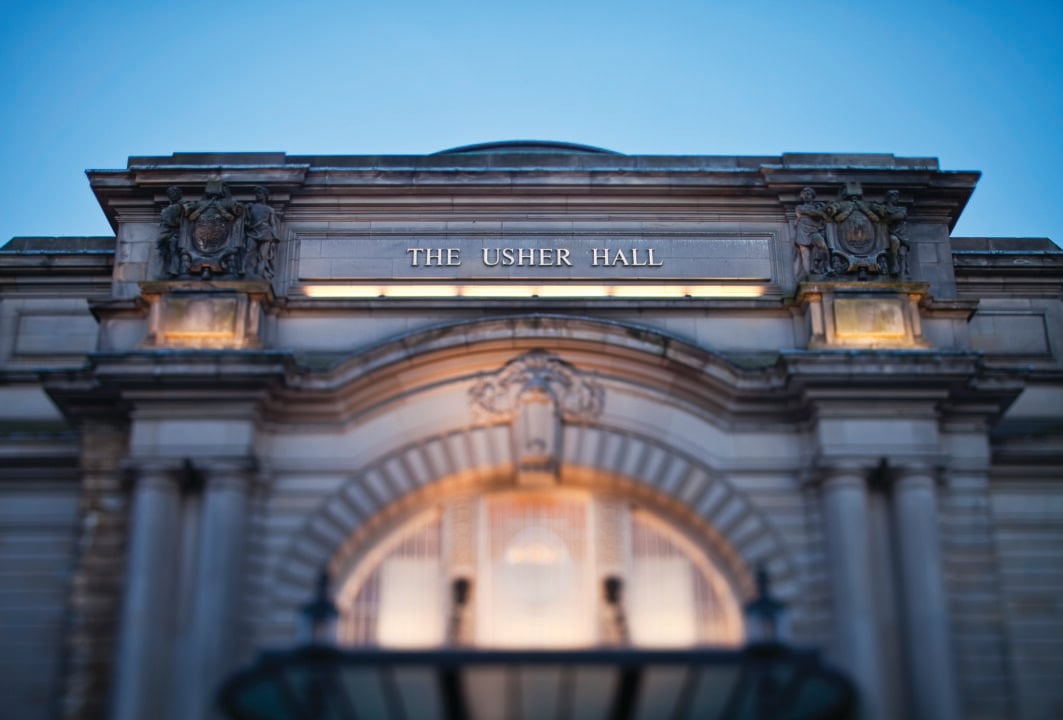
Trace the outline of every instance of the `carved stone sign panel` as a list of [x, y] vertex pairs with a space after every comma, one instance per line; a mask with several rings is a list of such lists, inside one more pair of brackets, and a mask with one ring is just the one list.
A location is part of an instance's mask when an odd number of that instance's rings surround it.
[[772, 281], [775, 237], [770, 233], [639, 234], [609, 233], [605, 230], [580, 236], [536, 233], [475, 236], [428, 232], [335, 235], [298, 232], [298, 279], [305, 282], [336, 280], [592, 280], [719, 280]]

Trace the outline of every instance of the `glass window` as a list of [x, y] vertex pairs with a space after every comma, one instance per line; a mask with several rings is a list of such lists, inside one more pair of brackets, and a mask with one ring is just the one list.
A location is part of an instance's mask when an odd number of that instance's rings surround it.
[[340, 583], [341, 643], [393, 647], [434, 647], [450, 644], [502, 648], [567, 648], [630, 644], [645, 647], [686, 647], [696, 645], [736, 645], [743, 639], [739, 605], [729, 583], [694, 539], [673, 522], [620, 496], [580, 490], [551, 488], [494, 492], [445, 502], [401, 524], [361, 557], [354, 570]]

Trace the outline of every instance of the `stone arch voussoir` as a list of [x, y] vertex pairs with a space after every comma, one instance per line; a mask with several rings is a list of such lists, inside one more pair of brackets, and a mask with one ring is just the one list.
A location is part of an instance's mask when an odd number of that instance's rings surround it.
[[[375, 459], [358, 470], [335, 492], [325, 498], [309, 516], [280, 557], [271, 586], [274, 616], [295, 618], [298, 606], [305, 601], [320, 568], [347, 568], [359, 552], [399, 521], [454, 492], [479, 492], [511, 483], [513, 465], [506, 425], [485, 425], [420, 439]], [[560, 483], [618, 490], [644, 501], [648, 507], [678, 521], [705, 544], [704, 549], [719, 565], [741, 595], [751, 594], [753, 569], [763, 563], [775, 581], [776, 594], [785, 601], [798, 592], [796, 561], [779, 536], [745, 492], [705, 462], [666, 444], [662, 439], [601, 426], [566, 426], [565, 456], [560, 475]], [[624, 452], [611, 452], [607, 448], [623, 446]]]

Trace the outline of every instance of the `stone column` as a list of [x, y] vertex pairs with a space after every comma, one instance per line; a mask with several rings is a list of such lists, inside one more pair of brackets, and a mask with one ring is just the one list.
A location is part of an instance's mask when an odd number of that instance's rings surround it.
[[950, 638], [950, 625], [938, 533], [937, 502], [932, 468], [927, 465], [908, 465], [899, 471], [892, 488], [892, 499], [898, 564], [904, 615], [906, 665], [911, 693], [911, 717], [915, 720], [956, 720], [959, 715]]
[[146, 464], [138, 469], [135, 480], [128, 559], [125, 574], [125, 593], [116, 670], [113, 716], [117, 720], [138, 720], [159, 715], [161, 697], [165, 698], [171, 673], [173, 633], [173, 600], [175, 593], [177, 531], [179, 508], [179, 494], [173, 467]]
[[829, 469], [822, 485], [822, 498], [829, 580], [831, 589], [835, 662], [853, 678], [859, 690], [861, 713], [860, 717], [866, 720], [883, 720], [882, 663], [876, 629], [876, 606], [872, 580], [868, 501], [866, 468], [854, 464], [836, 466]]
[[63, 700], [62, 717], [72, 720], [88, 717], [103, 717], [110, 698], [123, 598], [123, 577], [126, 563], [129, 500], [122, 463], [129, 442], [124, 426], [108, 424], [105, 419], [95, 418], [82, 426], [80, 524], [77, 565], [71, 582], [70, 617], [67, 641], [67, 676]]
[[205, 479], [199, 528], [198, 556], [192, 576], [194, 585], [188, 653], [174, 695], [174, 720], [202, 720], [219, 716], [214, 709], [217, 690], [222, 682], [235, 667], [240, 626], [239, 607], [242, 586], [245, 539], [245, 523], [248, 501], [248, 471], [244, 465], [215, 462], [203, 468]]

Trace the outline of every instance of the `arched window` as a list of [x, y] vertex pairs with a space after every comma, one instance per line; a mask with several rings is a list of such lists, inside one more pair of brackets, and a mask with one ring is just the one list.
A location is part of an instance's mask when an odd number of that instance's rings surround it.
[[619, 495], [556, 488], [537, 490], [506, 490], [447, 500], [392, 529], [366, 553], [339, 584], [340, 640], [343, 644], [394, 647], [430, 647], [452, 644], [494, 648], [569, 648], [627, 644], [644, 647], [729, 646], [742, 642], [740, 606], [729, 583], [697, 543], [674, 522]]

